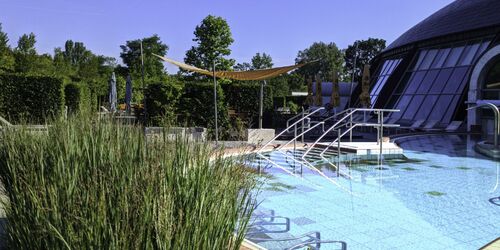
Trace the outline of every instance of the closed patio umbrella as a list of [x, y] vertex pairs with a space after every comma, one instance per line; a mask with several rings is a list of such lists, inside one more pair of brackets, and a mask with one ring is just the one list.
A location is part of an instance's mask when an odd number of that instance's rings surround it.
[[125, 101], [126, 107], [127, 112], [130, 112], [131, 108], [132, 90], [132, 81], [130, 75], [128, 75], [126, 81], [125, 97]]
[[312, 79], [313, 78], [309, 77], [307, 79], [307, 96], [306, 101], [307, 105], [312, 106], [314, 105], [313, 90]]
[[336, 70], [333, 70], [332, 75], [332, 89], [330, 101], [330, 106], [333, 108], [340, 106], [340, 91], [338, 79], [338, 75]]
[[363, 70], [362, 81], [362, 90], [360, 96], [360, 103], [362, 106], [367, 108], [371, 106], [371, 102], [369, 93], [370, 83], [370, 65], [365, 65]]
[[316, 78], [316, 105], [321, 107], [322, 105], [323, 107], [322, 92], [322, 82], [319, 75], [317, 75]]
[[114, 113], [115, 112], [116, 112], [117, 101], [117, 97], [116, 80], [115, 74], [113, 71], [109, 84], [109, 94], [110, 112]]

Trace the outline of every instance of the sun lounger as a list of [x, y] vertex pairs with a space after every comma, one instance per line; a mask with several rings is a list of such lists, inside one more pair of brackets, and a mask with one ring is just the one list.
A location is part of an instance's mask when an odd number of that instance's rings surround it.
[[8, 126], [12, 126], [12, 124], [2, 117], [0, 115], [0, 127], [2, 127], [4, 125], [8, 127]]
[[402, 126], [398, 128], [401, 130], [406, 130], [415, 131], [420, 128], [421, 128], [422, 124], [426, 121], [424, 120], [418, 120], [414, 122], [413, 122], [411, 126]]
[[463, 123], [463, 121], [452, 121], [445, 129], [446, 132], [456, 132], [460, 127]]
[[429, 121], [420, 129], [418, 130], [426, 131], [426, 132], [442, 130], [438, 128], [437, 127], [438, 123], [439, 125], [439, 121], [435, 120], [431, 120]]
[[19, 125], [14, 125], [12, 124], [4, 118], [0, 116], [0, 128], [3, 129], [3, 127], [8, 128], [6, 127], [16, 128], [20, 128], [24, 127], [31, 131], [43, 131], [47, 130], [48, 126], [46, 125], [25, 125], [27, 126]]

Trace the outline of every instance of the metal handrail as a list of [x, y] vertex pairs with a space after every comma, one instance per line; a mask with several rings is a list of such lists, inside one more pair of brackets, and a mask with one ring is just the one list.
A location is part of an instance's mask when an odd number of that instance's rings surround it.
[[[368, 127], [366, 126], [374, 127], [378, 127], [382, 125], [375, 123], [357, 123], [355, 124], [345, 131], [334, 140], [328, 145], [323, 150], [320, 154], [320, 158], [321, 156], [323, 160], [327, 160], [328, 162], [328, 159], [324, 158], [324, 153], [335, 143], [339, 141], [339, 140], [353, 129], [356, 127], [361, 126], [363, 126]], [[385, 127], [399, 127], [399, 124], [384, 124]]]
[[[288, 129], [288, 127], [290, 127], [292, 126], [289, 126], [289, 122], [303, 115], [304, 113], [305, 115], [307, 111], [307, 113], [310, 111], [316, 109], [313, 107], [309, 107], [308, 109], [288, 119], [286, 124]], [[322, 109], [324, 109], [323, 107]]]
[[[261, 157], [268, 161], [268, 162], [282, 170], [287, 173], [295, 177], [300, 178], [300, 176], [298, 176], [294, 173], [281, 166], [273, 161], [269, 158], [265, 156], [258, 152], [257, 154]], [[259, 172], [260, 174], [260, 170], [259, 168]]]
[[494, 145], [496, 149], [498, 146], [498, 136], [500, 132], [500, 112], [498, 108], [495, 104], [488, 102], [483, 102], [485, 103], [481, 103], [476, 106], [467, 108], [466, 111], [478, 108], [487, 107], [491, 108], [494, 112], [495, 117], [495, 121], [494, 138]]
[[[258, 221], [253, 222], [250, 226], [249, 224], [249, 230], [246, 234], [246, 236], [264, 233], [285, 233], [290, 231], [290, 218], [281, 216], [259, 216], [258, 218], [260, 219], [265, 218], [269, 218], [272, 220], [268, 221], [264, 220]], [[262, 228], [264, 226], [270, 226], [268, 225], [285, 226], [285, 228], [281, 230], [276, 230], [263, 232], [263, 230], [259, 230], [258, 228]], [[284, 222], [276, 222], [275, 219], [284, 219]], [[254, 232], [250, 230], [255, 229]]]
[[356, 112], [356, 109], [353, 110], [339, 120], [322, 134], [305, 152], [302, 157], [303, 160], [305, 157], [314, 146], [327, 134], [331, 131], [335, 129], [339, 124], [350, 116], [355, 112]]
[[260, 154], [261, 154], [262, 150], [268, 146], [275, 140], [281, 136], [286, 132], [292, 127], [296, 125], [313, 114], [325, 108], [319, 108], [298, 120], [291, 125], [290, 125], [284, 130], [277, 135], [263, 146], [259, 149], [257, 153]]
[[[270, 238], [250, 238], [252, 237], [248, 238], [253, 241], [265, 242], [282, 241], [289, 241], [298, 240], [302, 238], [308, 237], [312, 239], [320, 239], [320, 232], [316, 231], [312, 231], [298, 236], [296, 237], [292, 237], [276, 239]], [[310, 236], [314, 234], [314, 236]]]
[[351, 109], [351, 112], [350, 112], [346, 115], [340, 119], [322, 134], [306, 151], [303, 156], [304, 157], [308, 154], [311, 149], [312, 148], [331, 131], [337, 128], [338, 125], [343, 121], [349, 117], [353, 118], [352, 117], [352, 115], [357, 112], [362, 111], [378, 112], [379, 116], [384, 112], [399, 112], [399, 110], [395, 109], [373, 109], [361, 108], [357, 108], [355, 109]]
[[300, 137], [313, 129], [320, 125], [324, 124], [323, 122], [319, 122], [313, 126], [309, 127], [308, 129], [297, 135], [292, 139], [290, 140], [286, 143], [280, 146], [278, 149], [279, 150], [287, 146], [294, 141], [295, 141]]
[[352, 195], [356, 195], [356, 194], [346, 189], [341, 185], [336, 182], [336, 181], [329, 177], [320, 170], [318, 169], [309, 162], [307, 160], [303, 161], [299, 161], [297, 158], [293, 157], [291, 157], [285, 153], [281, 151], [276, 151], [281, 153], [287, 157], [289, 157], [294, 161], [302, 165], [299, 166], [304, 166], [309, 169], [313, 171], [318, 173], [319, 175], [323, 177], [329, 181], [333, 184]]
[[343, 114], [349, 112], [347, 111], [353, 110], [353, 108], [350, 108], [346, 109], [338, 113], [334, 114], [334, 115], [329, 117], [322, 121], [326, 121], [325, 122], [331, 119], [334, 119], [339, 116]]
[[[341, 250], [346, 250], [347, 248], [347, 243], [343, 241], [329, 240], [319, 240], [321, 241], [305, 242], [301, 243], [286, 249], [287, 250], [291, 250], [302, 249], [302, 248], [307, 246], [309, 250], [310, 249], [315, 250], [319, 250], [321, 246], [321, 244], [338, 243], [342, 244], [341, 245]], [[310, 244], [316, 244], [316, 247], [315, 247]]]

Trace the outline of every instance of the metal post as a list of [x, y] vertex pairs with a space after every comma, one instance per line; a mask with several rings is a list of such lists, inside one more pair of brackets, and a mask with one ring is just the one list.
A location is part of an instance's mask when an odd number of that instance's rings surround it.
[[214, 106], [215, 124], [215, 134], [216, 146], [218, 143], [218, 117], [217, 98], [217, 82], [215, 74], [215, 58], [213, 61], [213, 72], [214, 90]]
[[[377, 144], [379, 144], [381, 142], [380, 137], [380, 126], [379, 126], [377, 130]], [[380, 120], [380, 112], [378, 112], [378, 114], [377, 119], [378, 117], [377, 123], [380, 125], [381, 121]]]
[[337, 152], [338, 150], [338, 155], [337, 159], [338, 157], [337, 173], [337, 177], [341, 176], [340, 175], [339, 173], [340, 169], [340, 165], [341, 149], [341, 142], [340, 144], [341, 138], [341, 131], [340, 129], [336, 130], [338, 131], [337, 143], [338, 148]]
[[494, 141], [494, 145], [495, 149], [498, 148], [498, 138], [500, 126], [499, 127], [500, 120], [498, 119], [500, 119], [499, 115], [498, 108], [497, 109], [495, 105], [494, 113], [495, 115], [495, 124]]
[[[293, 157], [292, 155], [293, 159], [296, 159], [295, 158], [296, 150], [296, 146], [297, 130], [297, 123], [294, 127], [294, 138], [293, 153]], [[294, 160], [293, 160], [293, 165], [294, 172], [295, 174], [296, 163], [295, 165], [296, 161]]]
[[263, 105], [264, 89], [264, 85], [267, 85], [266, 81], [265, 79], [262, 83], [261, 81], [260, 94], [260, 100], [259, 121], [259, 129], [262, 129], [263, 117]]
[[144, 121], [147, 122], [147, 116], [146, 97], [145, 81], [144, 68], [144, 62], [143, 49], [143, 45], [142, 40], [141, 38], [140, 44], [141, 62], [141, 67], [142, 83], [143, 99], [144, 101], [143, 105], [144, 111]]
[[294, 128], [294, 155], [295, 153], [296, 147], [296, 143], [297, 139], [296, 141], [297, 135], [297, 125], [295, 125]]
[[302, 123], [301, 129], [302, 131], [301, 142], [304, 143], [304, 124], [305, 126], [304, 119], [304, 114], [305, 116], [304, 111], [305, 113], [304, 108], [302, 105], [302, 118], [301, 125]]
[[383, 111], [379, 111], [380, 128], [380, 150], [379, 155], [380, 161], [382, 164], [382, 158], [383, 156], [382, 152], [383, 148]]
[[[350, 123], [349, 127], [352, 128], [353, 121], [352, 113], [351, 111], [350, 118]], [[352, 129], [351, 129], [349, 133], [350, 133], [350, 142], [352, 142]]]

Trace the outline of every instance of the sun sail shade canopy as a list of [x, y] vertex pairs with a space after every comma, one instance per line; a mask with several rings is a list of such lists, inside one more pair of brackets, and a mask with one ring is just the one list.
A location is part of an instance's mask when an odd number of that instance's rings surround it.
[[[231, 79], [236, 80], [261, 80], [270, 79], [298, 68], [311, 62], [288, 66], [265, 69], [260, 70], [240, 71], [215, 71], [215, 76], [219, 78]], [[153, 54], [163, 60], [177, 66], [178, 67], [190, 71], [210, 76], [214, 76], [214, 72], [202, 69], [180, 62], [161, 56]]]

